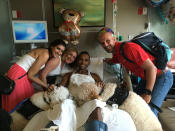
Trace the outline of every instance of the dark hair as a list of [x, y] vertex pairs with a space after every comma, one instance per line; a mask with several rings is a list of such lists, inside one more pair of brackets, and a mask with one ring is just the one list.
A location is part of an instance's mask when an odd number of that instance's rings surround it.
[[79, 59], [79, 57], [83, 54], [85, 54], [89, 56], [90, 59], [90, 56], [88, 52], [86, 51], [81, 51], [83, 52], [79, 52], [81, 53], [79, 54], [77, 59]]
[[64, 46], [66, 49], [66, 45], [64, 41], [60, 39], [55, 39], [57, 40], [52, 41], [49, 45], [48, 49], [50, 54], [51, 54], [51, 47], [56, 47], [54, 46], [60, 45]]
[[83, 51], [78, 54], [80, 55], [78, 55], [75, 63], [77, 64], [78, 61], [81, 55], [85, 54], [89, 56], [89, 60], [90, 58], [90, 56], [88, 52], [87, 51]]

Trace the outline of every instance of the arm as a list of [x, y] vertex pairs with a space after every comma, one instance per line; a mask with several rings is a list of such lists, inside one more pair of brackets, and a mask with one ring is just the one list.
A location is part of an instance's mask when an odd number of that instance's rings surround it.
[[68, 87], [69, 80], [73, 72], [68, 72], [70, 73], [66, 73], [63, 77], [59, 85], [61, 86]]
[[[153, 63], [152, 63], [150, 59], [147, 59], [142, 65], [141, 67], [145, 70], [146, 76], [145, 75], [146, 81], [146, 89], [148, 89], [152, 91], [155, 83], [157, 70], [156, 69], [156, 68]], [[151, 96], [149, 95], [144, 94], [140, 96], [148, 103], [150, 102]]]
[[106, 58], [102, 61], [107, 62], [105, 63], [112, 65], [110, 64], [115, 64], [112, 62], [112, 58]]
[[[69, 81], [71, 74], [72, 76], [72, 72], [68, 72], [70, 73], [66, 73], [63, 77], [60, 83], [59, 82], [59, 86], [69, 87], [68, 86]], [[54, 84], [50, 84], [52, 85], [49, 85], [48, 90], [50, 92], [54, 90], [55, 85]]]
[[104, 84], [100, 77], [95, 73], [91, 73], [91, 75], [94, 79], [97, 85], [98, 86], [102, 88], [104, 87]]
[[46, 88], [47, 88], [47, 84], [42, 81], [42, 80], [35, 76], [39, 71], [42, 65], [43, 65], [48, 61], [49, 57], [49, 56], [48, 52], [43, 52], [41, 56], [40, 54], [36, 59], [32, 66], [30, 68], [28, 72], [28, 77], [31, 81], [36, 83], [37, 84]]
[[39, 76], [42, 81], [47, 84], [47, 80], [46, 79], [47, 75], [59, 65], [61, 60], [59, 59], [61, 58], [51, 58], [46, 64], [43, 70], [40, 72], [40, 76]]

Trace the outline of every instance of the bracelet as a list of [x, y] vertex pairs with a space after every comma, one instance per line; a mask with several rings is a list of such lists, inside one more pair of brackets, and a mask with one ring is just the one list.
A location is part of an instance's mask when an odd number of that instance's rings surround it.
[[147, 95], [151, 95], [152, 93], [152, 91], [148, 89], [144, 88], [146, 89], [143, 89], [143, 93]]

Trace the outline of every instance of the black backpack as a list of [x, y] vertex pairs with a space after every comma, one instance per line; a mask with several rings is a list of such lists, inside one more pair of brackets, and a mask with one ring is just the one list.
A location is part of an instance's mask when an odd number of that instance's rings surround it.
[[[155, 66], [159, 69], [164, 70], [166, 66], [168, 61], [170, 60], [171, 56], [171, 51], [169, 47], [165, 43], [152, 32], [147, 32], [143, 33], [135, 37], [131, 40], [129, 41], [135, 43], [141, 46], [145, 51], [149, 53], [155, 57], [155, 61], [154, 62]], [[128, 43], [127, 42], [123, 42], [120, 47], [120, 50], [123, 57], [128, 61], [132, 63], [134, 63], [135, 62], [131, 60], [125, 56], [124, 51], [124, 45]]]
[[153, 7], [158, 7], [162, 5], [167, 3], [169, 0], [155, 0], [157, 1], [153, 0], [146, 0], [147, 3]]

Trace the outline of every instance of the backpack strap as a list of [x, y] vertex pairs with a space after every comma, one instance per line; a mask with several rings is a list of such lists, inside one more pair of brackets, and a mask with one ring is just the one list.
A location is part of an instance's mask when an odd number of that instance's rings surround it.
[[120, 46], [120, 51], [125, 60], [130, 61], [128, 62], [133, 63], [135, 62], [126, 57], [126, 55], [124, 53], [124, 46], [126, 43], [127, 42], [123, 42]]

